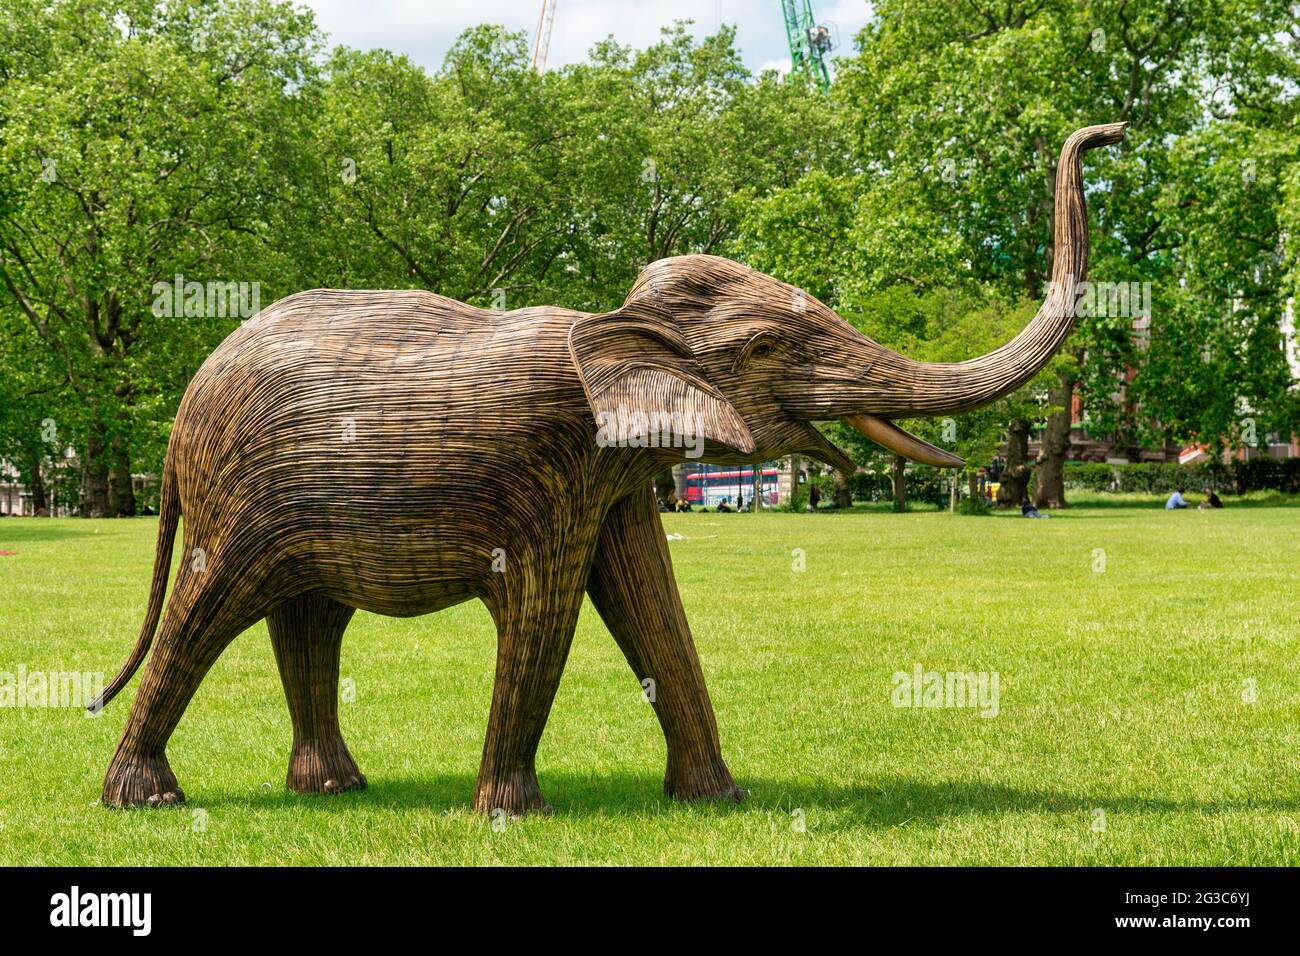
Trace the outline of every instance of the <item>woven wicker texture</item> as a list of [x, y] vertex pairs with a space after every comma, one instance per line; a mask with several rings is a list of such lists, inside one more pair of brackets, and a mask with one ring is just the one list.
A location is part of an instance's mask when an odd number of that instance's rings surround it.
[[[498, 628], [496, 675], [473, 806], [519, 813], [547, 808], [535, 775], [535, 754], [560, 680], [584, 593], [589, 595], [638, 678], [654, 681], [654, 707], [667, 741], [666, 791], [680, 799], [741, 797], [721, 754], [718, 732], [652, 492], [652, 475], [690, 455], [721, 463], [756, 463], [798, 451], [850, 471], [853, 463], [821, 437], [813, 422], [843, 419], [897, 453], [941, 466], [961, 461], [898, 430], [890, 418], [958, 413], [990, 402], [1025, 383], [1045, 364], [1072, 329], [1075, 283], [1086, 278], [1088, 246], [1080, 154], [1123, 137], [1122, 123], [1080, 130], [1067, 139], [1057, 172], [1053, 285], [1039, 313], [1015, 339], [988, 355], [962, 363], [928, 364], [907, 359], [862, 336], [823, 304], [784, 283], [729, 260], [706, 256], [675, 257], [648, 265], [619, 310], [597, 316], [541, 306], [499, 314], [421, 291], [308, 291], [277, 301], [228, 337], [196, 373], [179, 407], [165, 462], [158, 548], [145, 622], [131, 658], [103, 695], [110, 700], [150, 656], [102, 791], [105, 805], [167, 804], [184, 798], [165, 756], [166, 745], [200, 682], [231, 639], [266, 618], [294, 724], [287, 785], [294, 791], [328, 793], [364, 788], [366, 781], [340, 735], [337, 711], [340, 645], [354, 608], [398, 617], [425, 614], [474, 598], [485, 602]], [[174, 535], [184, 515], [181, 565], [167, 596]]]

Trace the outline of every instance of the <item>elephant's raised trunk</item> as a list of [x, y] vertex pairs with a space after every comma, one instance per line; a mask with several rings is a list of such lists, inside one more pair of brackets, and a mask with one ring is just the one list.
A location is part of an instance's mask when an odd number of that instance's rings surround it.
[[979, 358], [953, 363], [925, 363], [890, 354], [880, 365], [896, 365], [889, 377], [901, 383], [897, 408], [872, 409], [884, 417], [921, 417], [961, 413], [986, 405], [1018, 389], [1039, 372], [1072, 331], [1075, 316], [1076, 284], [1086, 278], [1089, 251], [1088, 230], [1081, 166], [1081, 154], [1088, 149], [1121, 141], [1127, 124], [1117, 123], [1087, 127], [1072, 134], [1063, 146], [1056, 174], [1054, 252], [1051, 280], [1046, 299], [1030, 324], [1009, 343]]

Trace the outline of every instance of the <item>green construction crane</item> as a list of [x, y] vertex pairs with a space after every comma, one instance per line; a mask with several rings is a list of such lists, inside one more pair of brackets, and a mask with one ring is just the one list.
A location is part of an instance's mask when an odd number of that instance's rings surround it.
[[817, 23], [813, 14], [811, 0], [781, 0], [794, 72], [802, 72], [817, 83], [824, 90], [829, 89], [830, 77], [827, 63], [829, 55], [835, 44], [831, 27]]

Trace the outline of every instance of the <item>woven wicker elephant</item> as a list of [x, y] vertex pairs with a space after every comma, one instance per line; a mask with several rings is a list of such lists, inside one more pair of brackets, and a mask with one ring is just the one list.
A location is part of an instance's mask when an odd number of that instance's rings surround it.
[[[308, 291], [280, 300], [230, 335], [198, 370], [179, 407], [165, 461], [158, 543], [146, 618], [130, 659], [93, 708], [120, 692], [156, 642], [102, 789], [107, 806], [161, 805], [184, 799], [164, 749], [203, 676], [236, 634], [266, 618], [294, 726], [287, 786], [298, 792], [339, 792], [367, 784], [341, 736], [336, 707], [341, 639], [355, 608], [395, 617], [427, 614], [476, 597], [486, 604], [498, 629], [496, 677], [473, 807], [517, 813], [547, 809], [535, 772], [535, 754], [559, 683], [584, 594], [588, 594], [638, 677], [655, 681], [654, 707], [667, 741], [666, 792], [681, 800], [741, 797], [724, 761], [709, 697], [676, 584], [652, 490], [652, 476], [690, 453], [718, 463], [756, 463], [798, 451], [851, 471], [852, 464], [812, 423], [843, 419], [895, 452], [940, 466], [961, 462], [890, 424], [893, 417], [955, 414], [990, 402], [1029, 381], [1072, 330], [1075, 283], [1085, 277], [1088, 249], [1080, 154], [1123, 137], [1122, 123], [1082, 129], [1067, 139], [1057, 173], [1053, 284], [1037, 317], [1012, 341], [984, 357], [953, 364], [916, 363], [864, 337], [824, 305], [776, 279], [720, 257], [688, 256], [657, 261], [644, 270], [621, 308], [601, 315], [540, 306], [498, 314], [422, 291]], [[184, 514], [183, 563], [167, 598], [174, 535]]]

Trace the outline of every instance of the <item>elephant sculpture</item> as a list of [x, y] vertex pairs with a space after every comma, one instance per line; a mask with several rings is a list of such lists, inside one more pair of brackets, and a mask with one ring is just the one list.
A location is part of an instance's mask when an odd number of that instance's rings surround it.
[[[294, 727], [287, 787], [309, 793], [358, 790], [367, 784], [342, 737], [337, 716], [340, 645], [355, 608], [396, 616], [424, 615], [475, 597], [485, 603], [498, 629], [495, 680], [473, 807], [515, 814], [548, 809], [535, 774], [535, 754], [560, 680], [584, 594], [588, 594], [639, 680], [655, 680], [654, 708], [667, 742], [666, 793], [680, 800], [741, 798], [724, 760], [710, 700], [676, 584], [652, 489], [652, 476], [694, 450], [711, 463], [756, 463], [799, 452], [851, 471], [854, 465], [813, 424], [843, 419], [895, 453], [943, 467], [961, 460], [899, 430], [891, 418], [956, 414], [989, 403], [1026, 383], [1073, 329], [1075, 283], [1084, 280], [1089, 248], [1080, 154], [1123, 138], [1123, 123], [1079, 129], [1065, 142], [1057, 171], [1052, 284], [1037, 316], [1010, 342], [982, 357], [958, 363], [926, 364], [898, 355], [862, 335], [826, 306], [786, 284], [730, 260], [697, 254], [662, 260], [645, 267], [620, 309], [599, 315], [543, 306], [495, 313], [423, 291], [312, 290], [282, 298], [232, 333], [198, 369], [179, 406], [165, 459], [158, 540], [146, 617], [128, 661], [91, 708], [99, 708], [123, 688], [157, 640], [102, 787], [109, 806], [160, 805], [184, 800], [164, 748], [203, 677], [234, 636], [265, 617]], [[167, 597], [173, 538], [183, 514], [183, 562]], [[609, 425], [659, 422], [659, 441], [637, 426], [623, 442]]]

